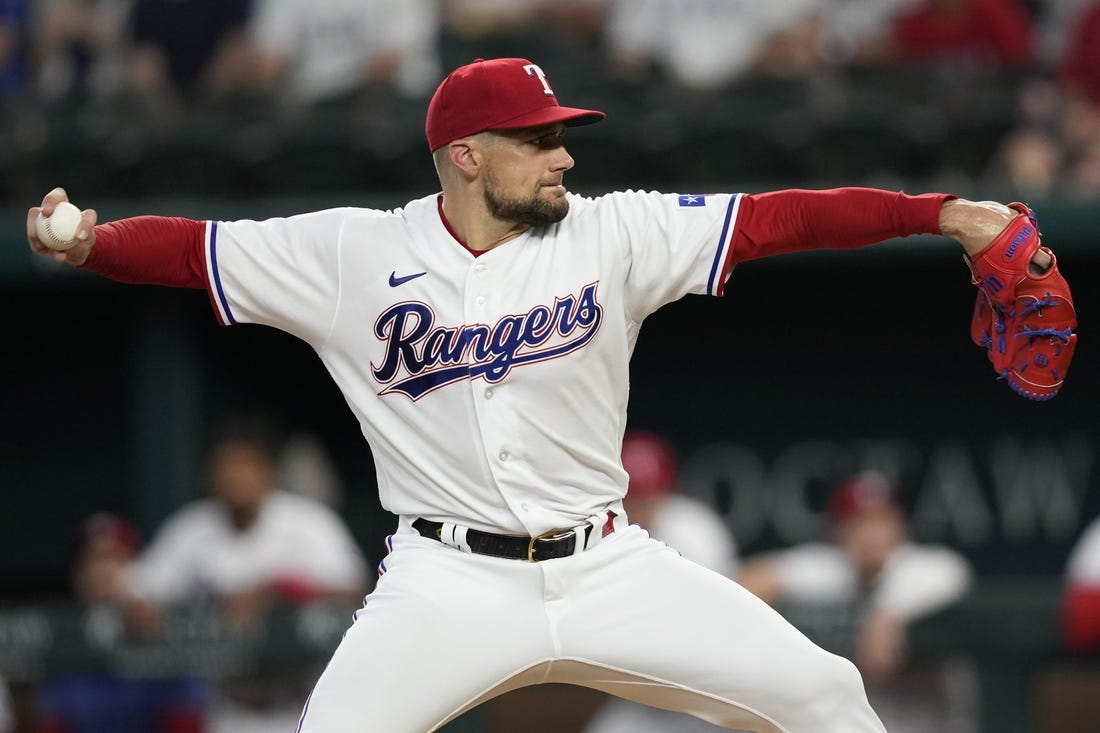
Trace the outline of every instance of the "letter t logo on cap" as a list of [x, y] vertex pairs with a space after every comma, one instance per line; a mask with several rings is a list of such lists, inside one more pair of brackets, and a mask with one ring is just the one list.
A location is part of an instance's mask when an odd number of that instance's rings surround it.
[[542, 84], [545, 95], [551, 97], [556, 96], [549, 84], [543, 71], [537, 64], [528, 64], [523, 67], [529, 76], [536, 76]]

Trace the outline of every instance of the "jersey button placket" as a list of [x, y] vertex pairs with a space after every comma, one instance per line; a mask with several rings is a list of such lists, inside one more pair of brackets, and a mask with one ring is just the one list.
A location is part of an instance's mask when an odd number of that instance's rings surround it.
[[[487, 452], [491, 471], [497, 481], [506, 504], [516, 513], [529, 513], [529, 509], [519, 496], [505, 488], [509, 483], [508, 478], [518, 467], [516, 463], [518, 459], [511, 446], [506, 447], [510, 436], [501, 423], [502, 397], [497, 397], [502, 385], [487, 382], [480, 377], [469, 382], [475, 398], [475, 408], [484, 443], [491, 452]], [[478, 323], [490, 325], [497, 320], [488, 301], [500, 284], [496, 280], [497, 273], [484, 262], [477, 261], [469, 268], [465, 286], [465, 306], [467, 323], [473, 324]], [[472, 349], [467, 358], [473, 363]], [[494, 405], [488, 404], [493, 399]]]
[[[485, 307], [488, 299], [484, 294], [478, 294], [473, 299], [474, 306], [473, 310], [480, 321], [484, 322]], [[480, 275], [487, 271], [487, 266], [483, 263], [479, 262], [474, 264], [474, 271]], [[493, 388], [489, 387], [484, 390], [483, 395], [484, 400], [489, 400], [493, 398]], [[477, 283], [483, 282], [481, 278], [478, 278]], [[480, 284], [476, 287], [480, 288]]]

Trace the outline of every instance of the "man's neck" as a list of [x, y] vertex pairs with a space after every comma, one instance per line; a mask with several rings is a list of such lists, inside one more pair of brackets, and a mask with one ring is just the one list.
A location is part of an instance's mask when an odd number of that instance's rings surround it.
[[481, 207], [474, 205], [464, 205], [453, 195], [443, 195], [440, 207], [440, 213], [444, 224], [456, 239], [464, 246], [474, 252], [482, 252], [490, 250], [516, 238], [528, 230], [531, 226], [515, 222], [508, 222], [495, 218]]

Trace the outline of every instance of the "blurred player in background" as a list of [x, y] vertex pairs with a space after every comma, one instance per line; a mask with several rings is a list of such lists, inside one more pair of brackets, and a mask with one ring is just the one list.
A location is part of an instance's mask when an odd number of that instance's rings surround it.
[[[344, 522], [326, 504], [277, 488], [273, 483], [279, 454], [278, 437], [268, 423], [254, 418], [235, 418], [220, 425], [209, 454], [208, 467], [211, 496], [188, 504], [164, 522], [136, 563], [130, 576], [131, 618], [142, 627], [155, 628], [159, 616], [173, 603], [213, 602], [220, 605], [233, 623], [245, 631], [257, 625], [275, 604], [299, 604], [322, 599], [356, 606], [368, 588], [365, 560]], [[269, 676], [254, 680], [232, 680], [218, 686], [210, 721], [212, 733], [247, 733], [251, 731], [294, 730], [309, 679], [301, 675]]]
[[[35, 718], [31, 733], [202, 733], [206, 730], [206, 714], [210, 696], [206, 683], [194, 677], [137, 678], [104, 670], [74, 672], [47, 677], [39, 684], [35, 698]], [[76, 599], [84, 608], [88, 627], [124, 629], [119, 603], [125, 595], [126, 576], [141, 547], [141, 538], [135, 527], [121, 517], [99, 512], [82, 522], [77, 540], [72, 579]]]
[[1094, 733], [1100, 713], [1100, 669], [1096, 664], [1100, 650], [1100, 517], [1096, 517], [1086, 526], [1070, 552], [1064, 574], [1058, 620], [1058, 631], [1063, 647], [1075, 658], [1046, 676], [1037, 698], [1042, 729], [1064, 733]]
[[1067, 564], [1061, 610], [1061, 634], [1066, 647], [1074, 652], [1086, 654], [1100, 650], [1100, 516], [1088, 525], [1073, 548]]
[[628, 431], [623, 439], [622, 461], [629, 478], [628, 492], [623, 502], [631, 521], [645, 528], [651, 536], [671, 546], [686, 558], [731, 578], [735, 574], [738, 563], [737, 545], [729, 528], [710, 505], [681, 493], [679, 461], [672, 445], [660, 435], [644, 431]]
[[913, 664], [906, 655], [907, 626], [960, 600], [970, 587], [972, 573], [966, 558], [946, 547], [915, 544], [910, 538], [907, 522], [896, 487], [881, 473], [866, 471], [844, 480], [830, 495], [825, 512], [829, 543], [809, 543], [748, 558], [738, 574], [739, 583], [764, 600], [781, 608], [786, 604], [853, 604], [858, 613], [850, 655], [863, 674], [872, 704], [890, 733], [973, 732], [970, 711], [957, 703], [958, 692], [948, 687], [960, 679], [955, 666], [936, 662]]

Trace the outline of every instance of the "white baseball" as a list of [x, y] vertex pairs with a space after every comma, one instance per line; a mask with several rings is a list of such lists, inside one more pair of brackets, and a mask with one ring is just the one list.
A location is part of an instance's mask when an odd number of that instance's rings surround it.
[[59, 251], [68, 250], [76, 244], [76, 234], [82, 219], [82, 212], [78, 207], [68, 202], [60, 202], [56, 206], [52, 215], [47, 217], [40, 213], [36, 221], [36, 230], [39, 241], [48, 248]]

